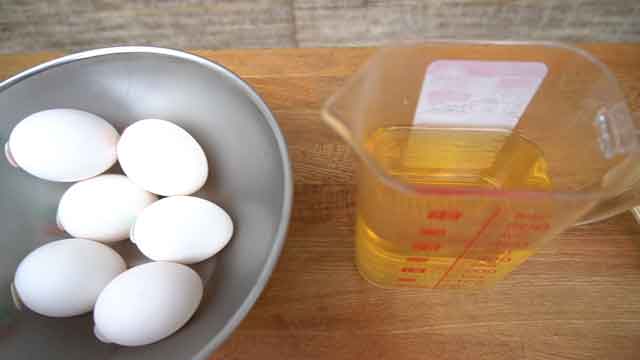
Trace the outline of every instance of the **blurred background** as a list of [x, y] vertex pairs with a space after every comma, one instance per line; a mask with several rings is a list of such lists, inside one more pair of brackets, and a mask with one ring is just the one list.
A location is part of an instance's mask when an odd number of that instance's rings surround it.
[[604, 1], [582, 0], [430, 0], [360, 1], [266, 0], [262, 1], [152, 0], [137, 1], [115, 0], [0, 0], [0, 52], [25, 52], [47, 50], [75, 50], [115, 45], [137, 44], [184, 48], [308, 47], [373, 45], [399, 39], [439, 38], [556, 40], [578, 42], [606, 41], [611, 42], [640, 42], [640, 0], [612, 0]]

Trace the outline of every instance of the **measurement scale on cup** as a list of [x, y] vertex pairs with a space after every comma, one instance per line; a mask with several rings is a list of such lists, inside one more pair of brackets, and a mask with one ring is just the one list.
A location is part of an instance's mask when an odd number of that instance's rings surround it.
[[[430, 246], [424, 246], [424, 243], [416, 243], [414, 247], [415, 251], [425, 250], [422, 256], [409, 256], [405, 258], [405, 265], [401, 267], [397, 279], [397, 286], [406, 283], [420, 283], [424, 286], [435, 288], [458, 288], [481, 287], [494, 283], [519, 265], [529, 254], [522, 254], [523, 250], [514, 250], [514, 248], [523, 249], [529, 248], [529, 236], [539, 236], [539, 232], [548, 230], [549, 224], [544, 221], [544, 216], [533, 214], [516, 213], [514, 221], [507, 223], [505, 228], [498, 237], [498, 241], [494, 241], [492, 248], [482, 247], [485, 256], [475, 256], [470, 259], [467, 255], [473, 251], [474, 247], [481, 239], [487, 228], [497, 221], [503, 210], [498, 208], [482, 223], [473, 237], [467, 241], [461, 253], [452, 260], [449, 258], [444, 260], [438, 257], [438, 249], [442, 246], [437, 240], [433, 240]], [[452, 211], [431, 211], [426, 218], [434, 220], [434, 223], [460, 219], [464, 214], [456, 209]], [[436, 230], [427, 232], [428, 236], [446, 233], [446, 228], [429, 228]], [[429, 279], [420, 279], [425, 274], [434, 274]], [[532, 223], [531, 219], [539, 219]]]

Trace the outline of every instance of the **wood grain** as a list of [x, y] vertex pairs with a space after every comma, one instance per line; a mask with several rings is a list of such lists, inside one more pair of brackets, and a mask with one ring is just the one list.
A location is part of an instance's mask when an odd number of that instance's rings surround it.
[[584, 41], [638, 41], [638, 1], [621, 0], [602, 2], [588, 0], [578, 1], [558, 1], [550, 0], [526, 1], [491, 0], [459, 0], [455, 1], [439, 0], [366, 1], [358, 0], [294, 0], [294, 17], [297, 43], [301, 46], [348, 46], [379, 45], [389, 41], [408, 38], [420, 40], [435, 38], [480, 39], [502, 39]]
[[[197, 51], [200, 55], [218, 61], [243, 77], [257, 89], [274, 111], [287, 139], [295, 175], [295, 202], [288, 239], [278, 265], [266, 289], [253, 309], [230, 339], [213, 355], [212, 359], [537, 359], [637, 359], [640, 355], [640, 228], [629, 214], [622, 214], [604, 222], [570, 229], [544, 248], [493, 290], [465, 292], [398, 289], [386, 290], [371, 286], [358, 275], [353, 262], [354, 157], [346, 145], [321, 122], [318, 112], [322, 101], [364, 62], [373, 49], [284, 49], [264, 50]], [[634, 110], [640, 112], [640, 45], [599, 45], [582, 46], [611, 67], [618, 78]], [[60, 54], [44, 54], [0, 56], [0, 78]]]
[[90, 48], [134, 44], [143, 44], [176, 48], [205, 48], [209, 49], [259, 47], [360, 46], [382, 44], [393, 40], [446, 38], [469, 39], [499, 39], [624, 42], [640, 40], [640, 4], [637, 0], [581, 1], [531, 0], [393, 0], [259, 0], [146, 0], [142, 1], [110, 0], [77, 1], [71, 0], [0, 0], [0, 53], [53, 50], [75, 51]]
[[128, 45], [151, 45], [175, 48], [278, 47], [296, 47], [293, 8], [290, 0], [271, 0], [265, 1], [243, 0], [187, 0], [148, 0], [142, 1], [108, 0], [79, 1], [69, 0], [51, 0], [44, 2], [36, 0], [0, 0], [0, 52], [59, 50], [76, 51], [89, 48]]

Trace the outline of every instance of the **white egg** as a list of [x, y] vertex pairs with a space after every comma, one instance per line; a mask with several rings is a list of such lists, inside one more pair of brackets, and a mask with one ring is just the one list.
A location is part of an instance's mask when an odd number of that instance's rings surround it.
[[147, 119], [136, 122], [125, 129], [117, 146], [118, 158], [123, 171], [136, 183], [146, 190], [156, 194], [165, 196], [186, 195], [193, 193], [200, 189], [206, 181], [208, 174], [208, 165], [204, 151], [192, 136], [180, 127], [168, 121], [155, 119]]
[[130, 230], [140, 212], [146, 207], [157, 200], [157, 196], [144, 190], [123, 175], [108, 174], [99, 176], [79, 182], [71, 186], [62, 196], [58, 207], [57, 220], [60, 228], [75, 237], [90, 239], [103, 242], [114, 242], [128, 238]]
[[117, 157], [116, 148], [119, 136], [116, 130], [105, 120], [93, 114], [83, 111], [72, 109], [51, 109], [32, 114], [20, 122], [13, 128], [8, 141], [5, 145], [5, 153], [9, 162], [35, 176], [46, 180], [68, 182], [81, 180], [95, 176], [110, 168], [115, 162]]
[[130, 235], [131, 241], [135, 243], [143, 254], [153, 260], [160, 261], [169, 261], [187, 264], [197, 263], [214, 255], [227, 245], [233, 233], [233, 224], [231, 218], [222, 208], [211, 202], [200, 198], [189, 196], [176, 196], [162, 199], [145, 208], [138, 217]]
[[100, 293], [107, 284], [120, 273], [126, 270], [126, 265], [123, 259], [113, 250], [107, 246], [97, 242], [83, 239], [65, 239], [48, 243], [34, 250], [23, 259], [17, 268], [14, 281], [14, 287], [20, 301], [30, 309], [40, 314], [53, 317], [66, 317], [78, 315], [91, 311]]
[[101, 341], [128, 346], [146, 345], [160, 340], [172, 334], [183, 326], [195, 312], [201, 300], [203, 292], [202, 282], [196, 272], [184, 265], [166, 262], [153, 262], [134, 267], [121, 274], [105, 287], [98, 299], [94, 310], [95, 334]]

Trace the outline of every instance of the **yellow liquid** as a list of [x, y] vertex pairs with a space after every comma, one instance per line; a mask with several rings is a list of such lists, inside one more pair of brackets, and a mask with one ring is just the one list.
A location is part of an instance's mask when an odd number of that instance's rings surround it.
[[545, 191], [550, 189], [551, 183], [541, 151], [534, 144], [518, 135], [504, 130], [433, 129], [404, 127], [381, 128], [371, 135], [366, 144], [367, 150], [382, 172], [394, 180], [395, 186], [366, 168], [361, 172], [359, 188], [356, 230], [356, 261], [361, 274], [374, 284], [385, 287], [473, 288], [490, 286], [510, 272], [532, 254], [534, 246], [549, 229], [549, 218], [543, 202], [531, 203], [527, 198], [514, 200], [506, 196], [500, 196], [496, 190]]

